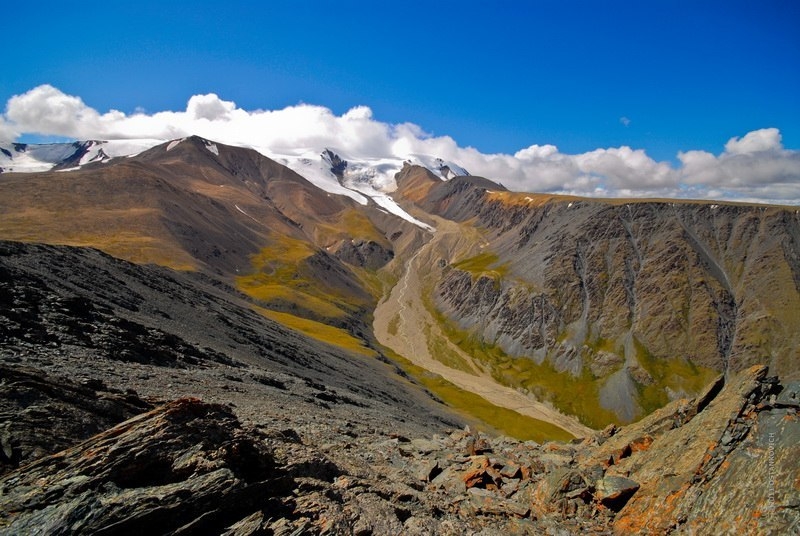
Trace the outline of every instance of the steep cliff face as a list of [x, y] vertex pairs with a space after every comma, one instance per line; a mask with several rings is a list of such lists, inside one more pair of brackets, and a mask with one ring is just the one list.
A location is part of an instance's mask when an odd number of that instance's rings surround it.
[[557, 371], [593, 382], [600, 406], [613, 412], [620, 421], [629, 421], [675, 397], [695, 392], [710, 376], [710, 371], [735, 372], [761, 361], [788, 378], [795, 378], [800, 340], [800, 240], [800, 217], [795, 209], [724, 204], [655, 202], [607, 202], [507, 193], [464, 182], [431, 191], [429, 209], [458, 220], [473, 222], [485, 231], [488, 248], [479, 256], [453, 263], [435, 290], [436, 306], [463, 329], [510, 355], [552, 365]]

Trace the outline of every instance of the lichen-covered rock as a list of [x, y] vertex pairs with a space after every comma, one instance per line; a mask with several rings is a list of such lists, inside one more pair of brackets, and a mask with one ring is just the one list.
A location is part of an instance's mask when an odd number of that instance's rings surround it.
[[[800, 423], [796, 408], [775, 407], [772, 403], [781, 388], [774, 378], [768, 378], [766, 367], [756, 366], [730, 380], [717, 396], [698, 407], [696, 401], [678, 402], [664, 408], [662, 416], [672, 410], [674, 427], [665, 430], [655, 438], [648, 449], [635, 452], [609, 467], [606, 474], [629, 477], [642, 484], [615, 518], [614, 528], [621, 533], [662, 532], [675, 527], [683, 527], [695, 534], [748, 533], [790, 532], [800, 526], [800, 492], [796, 480], [800, 450]], [[655, 418], [626, 428], [607, 442], [594, 454], [595, 459], [612, 448], [641, 435], [643, 426], [650, 430]], [[685, 414], [695, 412], [688, 420]]]

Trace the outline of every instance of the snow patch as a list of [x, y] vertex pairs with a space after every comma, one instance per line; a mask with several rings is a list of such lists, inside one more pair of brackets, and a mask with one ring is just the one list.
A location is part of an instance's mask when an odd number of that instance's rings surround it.
[[289, 155], [271, 155], [267, 154], [267, 156], [288, 167], [316, 186], [325, 191], [330, 193], [347, 196], [362, 205], [366, 205], [368, 201], [366, 197], [356, 192], [341, 185], [318, 155], [303, 155], [299, 156]]
[[28, 145], [24, 144], [13, 144], [0, 150], [0, 166], [7, 172], [40, 172], [47, 171], [59, 163], [69, 158], [80, 148], [80, 144], [74, 143], [59, 143], [55, 144]]
[[286, 165], [317, 186], [328, 192], [348, 196], [365, 206], [370, 198], [380, 207], [386, 211], [428, 231], [433, 232], [434, 228], [410, 215], [395, 202], [388, 194], [396, 188], [394, 174], [402, 168], [402, 163], [393, 159], [352, 160], [335, 149], [328, 148], [321, 153], [306, 152], [301, 155], [267, 155]]
[[371, 197], [373, 201], [388, 212], [400, 217], [409, 222], [430, 232], [435, 232], [435, 228], [413, 217], [398, 205], [389, 195], [384, 194], [382, 195], [378, 194]]
[[467, 176], [471, 174], [466, 169], [455, 163], [440, 158], [422, 154], [413, 154], [411, 162], [427, 168], [445, 180], [449, 180], [458, 176]]
[[260, 223], [257, 219], [250, 215], [244, 210], [236, 204], [234, 204], [235, 209], [244, 215], [251, 219], [257, 223]]
[[139, 140], [122, 140], [100, 141], [89, 142], [86, 146], [86, 152], [79, 162], [79, 166], [94, 162], [106, 162], [114, 158], [134, 156], [161, 143], [161, 140], [147, 139]]
[[205, 145], [206, 149], [217, 156], [219, 156], [219, 152], [218, 148], [216, 144], [208, 140], [203, 139], [204, 147]]
[[176, 146], [185, 140], [185, 138], [181, 138], [172, 141], [167, 145], [166, 150], [168, 152], [175, 148]]

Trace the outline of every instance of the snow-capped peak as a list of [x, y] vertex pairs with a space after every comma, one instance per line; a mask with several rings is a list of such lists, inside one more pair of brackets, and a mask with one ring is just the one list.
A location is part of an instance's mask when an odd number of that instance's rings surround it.
[[105, 162], [112, 158], [137, 154], [158, 144], [162, 140], [142, 139], [136, 140], [124, 140], [102, 141], [94, 140], [46, 144], [28, 144], [14, 143], [8, 146], [0, 147], [0, 172], [42, 172], [54, 169], [75, 168], [91, 162]]
[[467, 176], [471, 174], [464, 168], [457, 164], [438, 157], [433, 157], [429, 155], [416, 154], [412, 156], [411, 162], [419, 164], [437, 174], [445, 180], [449, 180], [458, 176]]
[[[307, 148], [294, 151], [277, 153], [265, 147], [250, 147], [287, 166], [323, 190], [333, 194], [347, 196], [361, 204], [367, 204], [370, 199], [383, 209], [427, 230], [433, 231], [432, 227], [414, 218], [398, 205], [389, 194], [398, 188], [394, 178], [406, 162], [418, 164], [429, 169], [446, 180], [469, 173], [459, 165], [428, 155], [409, 155], [404, 158], [393, 156], [371, 157], [347, 155], [335, 148], [327, 147], [320, 151]], [[92, 162], [103, 162], [119, 156], [132, 156], [164, 142], [164, 140], [141, 139], [137, 140], [92, 141], [38, 145], [13, 144], [8, 147], [0, 147], [0, 172], [32, 172], [54, 170], [71, 170]], [[200, 138], [207, 150], [219, 156], [219, 148], [214, 142]], [[187, 138], [169, 141], [165, 150], [170, 151]]]
[[363, 204], [370, 199], [384, 210], [400, 217], [422, 228], [432, 232], [434, 228], [413, 217], [396, 203], [388, 193], [396, 189], [395, 175], [402, 167], [402, 160], [389, 158], [354, 159], [333, 148], [325, 148], [317, 157], [306, 154], [300, 156], [290, 155], [272, 156], [277, 160], [283, 163], [319, 187], [329, 192], [347, 195]]

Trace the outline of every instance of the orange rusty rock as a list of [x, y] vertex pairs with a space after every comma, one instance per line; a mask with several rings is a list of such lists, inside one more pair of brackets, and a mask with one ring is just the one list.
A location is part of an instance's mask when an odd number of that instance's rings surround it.
[[499, 489], [500, 479], [491, 474], [494, 472], [484, 468], [480, 468], [467, 472], [462, 478], [467, 488]]
[[618, 464], [621, 460], [631, 456], [632, 450], [630, 443], [621, 448], [616, 450], [612, 453], [609, 465], [614, 465]]
[[639, 452], [648, 450], [654, 441], [653, 437], [649, 435], [645, 435], [632, 441], [629, 446], [632, 452]]
[[533, 473], [533, 471], [531, 467], [527, 465], [523, 465], [521, 468], [521, 479], [524, 480], [530, 480]]
[[659, 497], [650, 496], [646, 497], [634, 496], [620, 513], [614, 522], [615, 533], [626, 534], [655, 534], [664, 531], [674, 517], [674, 511], [679, 501], [690, 487], [690, 483], [685, 483], [681, 488], [663, 498], [657, 505], [652, 503], [659, 501]]

